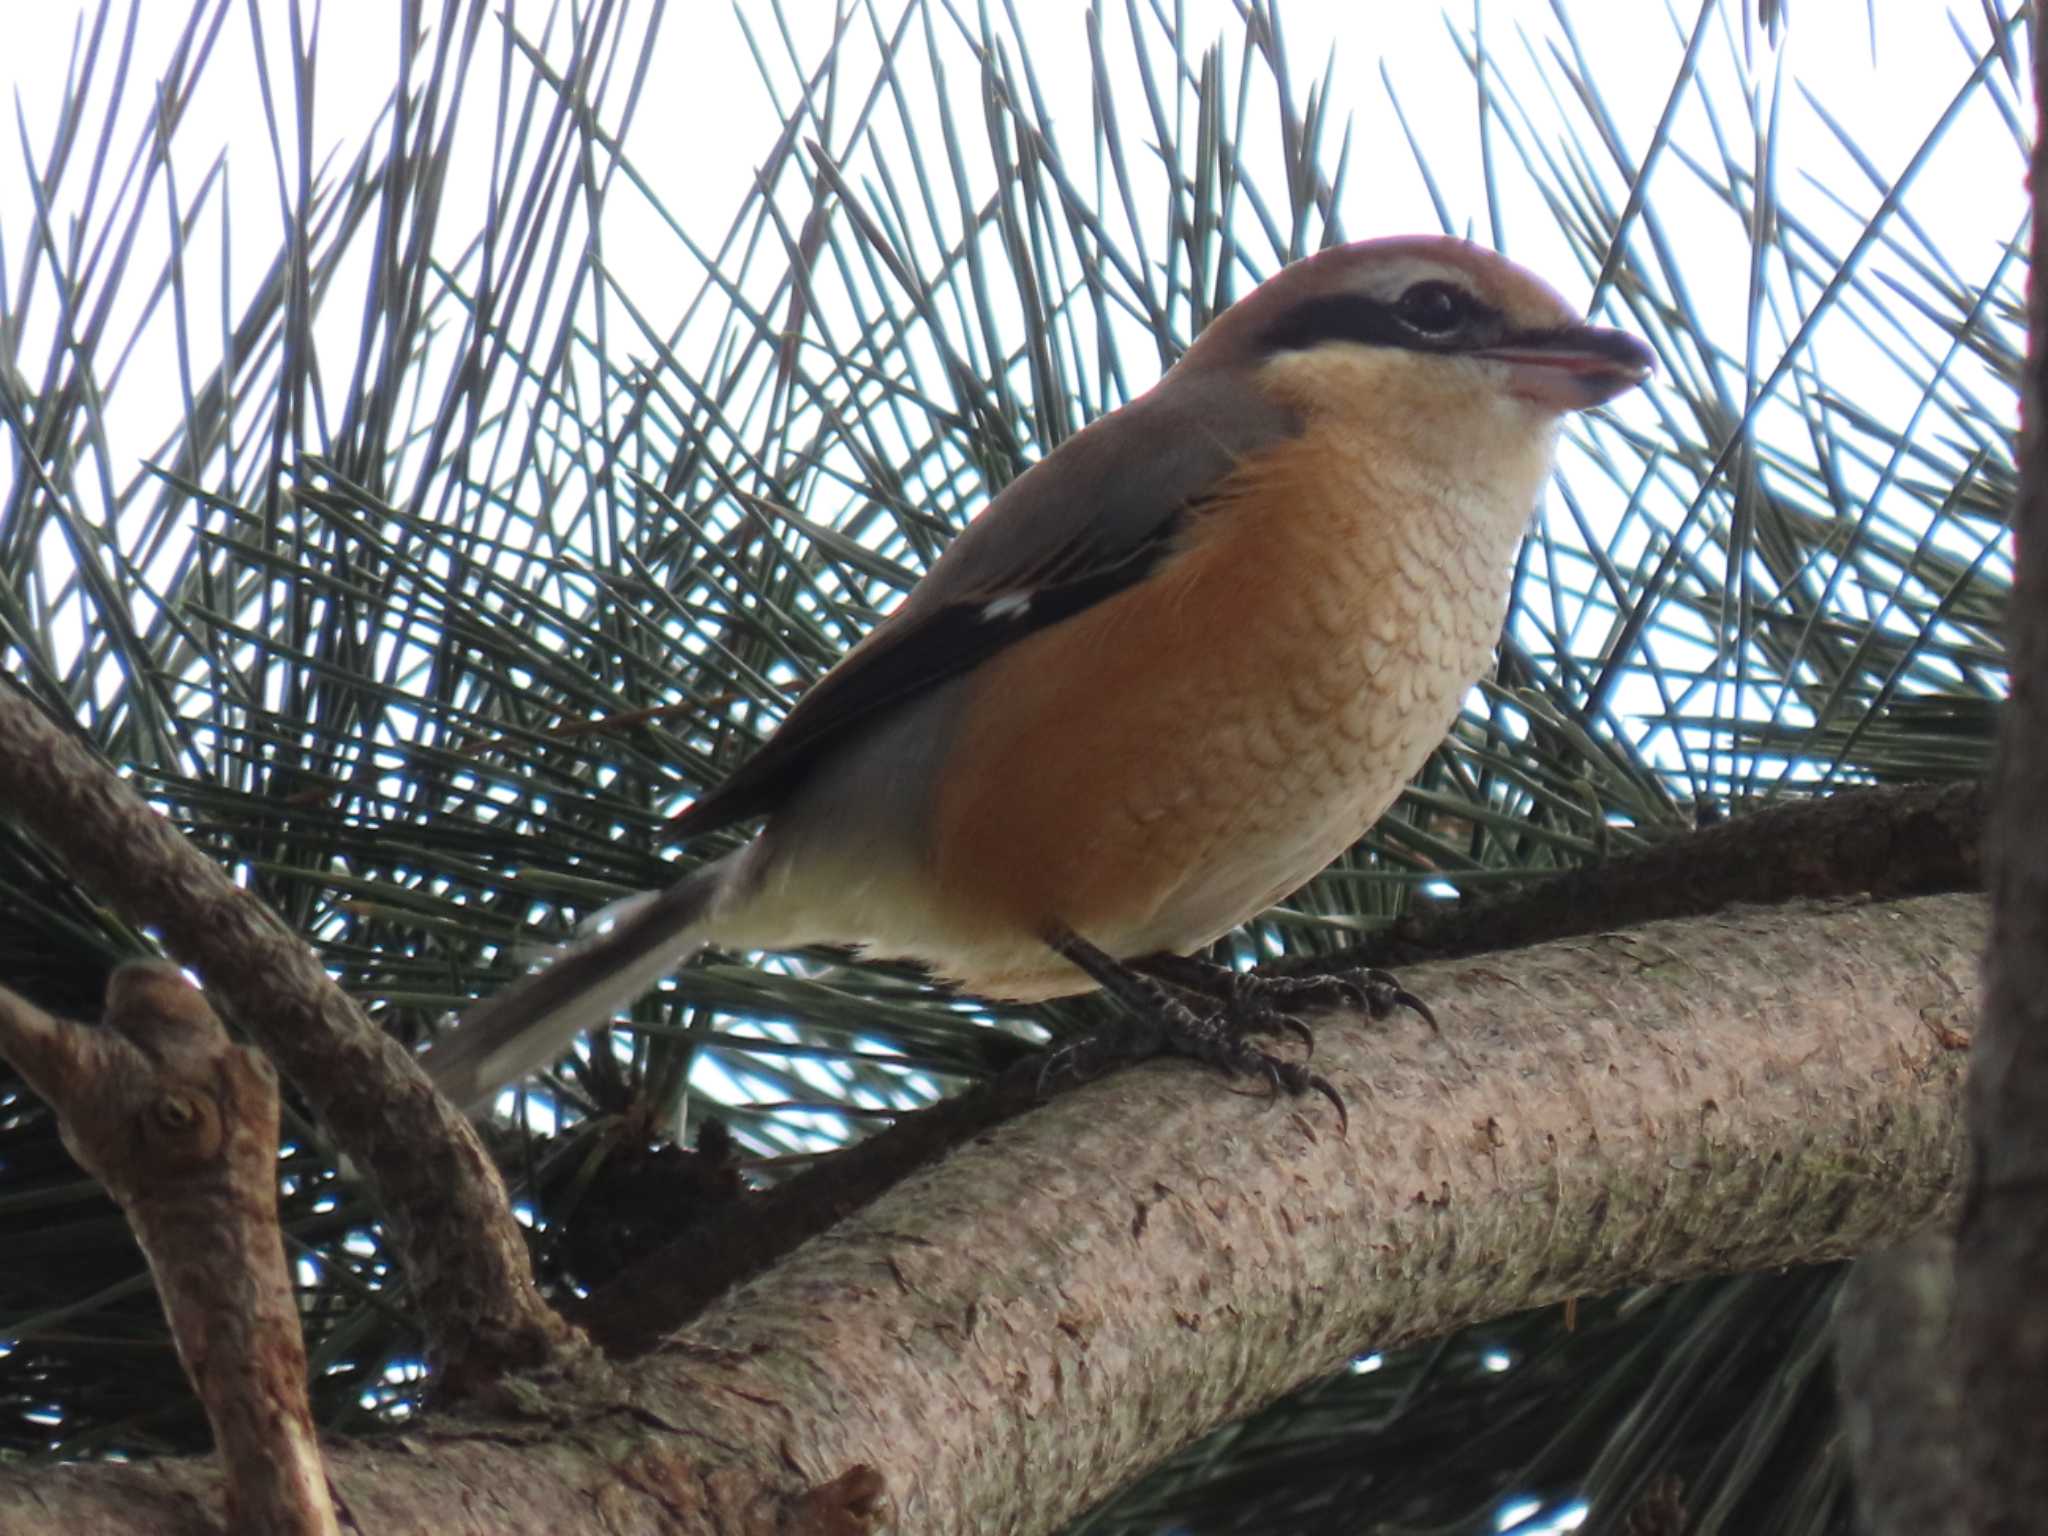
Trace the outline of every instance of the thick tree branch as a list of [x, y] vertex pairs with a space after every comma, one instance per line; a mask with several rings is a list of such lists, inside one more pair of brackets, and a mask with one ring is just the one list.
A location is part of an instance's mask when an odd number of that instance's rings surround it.
[[[1588, 869], [1538, 879], [1512, 895], [1475, 903], [1423, 908], [1342, 955], [1308, 955], [1264, 968], [1275, 974], [1314, 973], [1342, 963], [1412, 966], [1424, 961], [1490, 953], [1662, 919], [1705, 915], [1740, 901], [1760, 903], [1869, 894], [1889, 897], [1981, 888], [1980, 845], [1985, 792], [1978, 783], [1847, 790], [1825, 799], [1784, 803]], [[889, 1129], [773, 1188], [707, 1215], [566, 1311], [615, 1357], [637, 1354], [692, 1318], [725, 1290], [779, 1258], [917, 1168], [1040, 1101], [1040, 1063], [1030, 1058], [985, 1085], [900, 1120]]]
[[[890, 1511], [902, 1530], [1050, 1530], [1193, 1437], [1369, 1350], [1622, 1285], [1857, 1255], [1952, 1215], [1961, 1154], [1959, 1035], [1973, 1023], [1983, 900], [1947, 895], [1891, 904], [1749, 910], [1416, 970], [1406, 979], [1438, 1007], [1443, 1039], [1411, 1020], [1322, 1029], [1317, 1061], [1352, 1104], [1351, 1138], [1339, 1141], [1325, 1106], [1231, 1094], [1210, 1074], [1169, 1062], [1121, 1072], [997, 1128], [910, 1179], [719, 1303], [598, 1396], [576, 1386], [534, 1394], [534, 1424], [421, 1424], [399, 1446], [362, 1444], [329, 1459], [346, 1507], [365, 1529], [453, 1533], [590, 1527], [685, 1531], [858, 1530]], [[0, 1528], [31, 1499], [44, 1521], [117, 1520], [146, 1492], [150, 1518], [210, 1488], [211, 1468], [191, 1461], [138, 1468], [0, 1469]]]
[[116, 970], [107, 987], [106, 1028], [94, 1029], [47, 1015], [0, 987], [0, 1051], [56, 1111], [66, 1148], [119, 1202], [148, 1260], [182, 1361], [206, 1412], [225, 1471], [227, 1526], [270, 1536], [326, 1536], [337, 1531], [306, 1391], [306, 1358], [278, 1221], [276, 1167], [280, 1109], [276, 1073], [260, 1053], [234, 1044], [204, 1000], [174, 967], [141, 961]]
[[[1866, 895], [1888, 898], [1983, 888], [1981, 842], [1987, 795], [1984, 785], [1968, 782], [1849, 788], [1821, 797], [1788, 800], [1592, 866], [1532, 880], [1507, 894], [1450, 905], [1422, 905], [1337, 959], [1388, 967], [1502, 950], [1651, 921], [1704, 915], [1737, 902], [1762, 904]], [[1333, 956], [1303, 955], [1267, 969], [1307, 973], [1333, 964]]]
[[2048, 1504], [2048, 1184], [2048, 836], [2044, 836], [2044, 808], [2048, 808], [2048, 413], [2048, 157], [2048, 56], [2036, 36], [2033, 61], [2037, 122], [2031, 169], [2033, 208], [2030, 259], [2028, 356], [2022, 376], [2020, 478], [2014, 521], [2016, 562], [2007, 647], [2012, 680], [1994, 769], [1988, 867], [1994, 926], [1987, 958], [1985, 1023], [1970, 1075], [1971, 1193], [1957, 1239], [1955, 1314], [1967, 1483], [1973, 1487], [1975, 1530], [2003, 1533], [2039, 1530]]
[[0, 686], [0, 799], [69, 864], [77, 880], [133, 924], [155, 929], [172, 955], [200, 974], [211, 997], [260, 1043], [346, 1151], [373, 1179], [433, 1352], [454, 1381], [580, 1359], [588, 1352], [579, 1335], [548, 1307], [534, 1287], [527, 1251], [498, 1173], [466, 1119], [435, 1092], [405, 1049], [370, 1022], [333, 983], [307, 944], [152, 810], [96, 756], [55, 724], [20, 689]]

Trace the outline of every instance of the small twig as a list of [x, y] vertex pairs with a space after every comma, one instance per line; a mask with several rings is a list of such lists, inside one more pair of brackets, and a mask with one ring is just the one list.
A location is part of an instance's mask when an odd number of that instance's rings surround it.
[[[693, 720], [706, 717], [723, 707], [746, 696], [733, 690], [680, 703], [615, 712], [600, 716], [571, 720], [537, 732], [541, 740], [568, 741], [591, 735], [611, 736], [621, 735], [641, 725], [678, 719]], [[457, 743], [454, 749], [459, 756], [474, 758], [511, 740], [514, 734], [508, 731], [467, 738]], [[326, 797], [329, 791], [324, 789], [312, 792], [316, 801]]]
[[338, 1531], [306, 1391], [306, 1359], [278, 1221], [276, 1173], [280, 1101], [276, 1074], [263, 1055], [233, 1043], [204, 999], [171, 965], [136, 961], [117, 970], [108, 984], [104, 1030], [54, 1018], [0, 986], [0, 1050], [56, 1112], [64, 1144], [122, 1207], [152, 1270], [181, 1360], [209, 1418], [226, 1476], [227, 1524], [231, 1530], [277, 1536], [324, 1536]]
[[586, 1341], [548, 1306], [534, 1285], [528, 1252], [496, 1168], [463, 1114], [435, 1092], [407, 1049], [375, 1026], [333, 982], [308, 944], [153, 810], [101, 760], [15, 687], [0, 685], [0, 800], [65, 861], [78, 881], [134, 925], [155, 930], [172, 956], [199, 974], [210, 997], [260, 1044], [344, 1150], [374, 1183], [444, 1386], [459, 1392], [508, 1371], [579, 1364], [594, 1357]]

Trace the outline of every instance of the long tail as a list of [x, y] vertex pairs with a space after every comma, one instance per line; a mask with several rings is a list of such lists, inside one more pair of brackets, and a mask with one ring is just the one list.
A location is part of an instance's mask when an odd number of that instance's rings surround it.
[[722, 862], [704, 866], [641, 903], [612, 929], [569, 948], [550, 964], [468, 1009], [451, 1033], [436, 1041], [419, 1060], [440, 1090], [471, 1114], [488, 1107], [500, 1089], [554, 1060], [580, 1030], [596, 1027], [683, 963], [704, 942], [693, 935], [708, 912], [725, 872]]

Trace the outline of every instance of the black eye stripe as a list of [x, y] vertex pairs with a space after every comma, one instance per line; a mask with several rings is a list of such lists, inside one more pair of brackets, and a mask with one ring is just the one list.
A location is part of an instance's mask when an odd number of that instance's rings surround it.
[[1414, 285], [1396, 300], [1387, 301], [1356, 294], [1333, 294], [1307, 299], [1274, 319], [1260, 339], [1262, 350], [1273, 353], [1304, 350], [1329, 342], [1342, 341], [1431, 352], [1459, 352], [1497, 344], [1509, 333], [1503, 315], [1451, 284], [1441, 284], [1461, 309], [1456, 322], [1447, 331], [1433, 332], [1417, 325], [1401, 308], [1421, 288], [1439, 286], [1427, 283]]

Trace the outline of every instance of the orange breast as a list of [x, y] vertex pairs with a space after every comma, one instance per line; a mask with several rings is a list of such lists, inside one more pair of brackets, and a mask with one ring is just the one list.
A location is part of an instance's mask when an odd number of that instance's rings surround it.
[[1476, 516], [1422, 485], [1386, 483], [1363, 448], [1317, 431], [1244, 467], [1155, 577], [1016, 646], [984, 667], [943, 778], [930, 853], [943, 899], [994, 913], [1032, 933], [1057, 920], [1119, 955], [1192, 948], [1243, 921], [1305, 881], [1368, 827], [1441, 738], [1465, 689], [1490, 655], [1504, 601], [1505, 571], [1521, 521], [1488, 508]]

